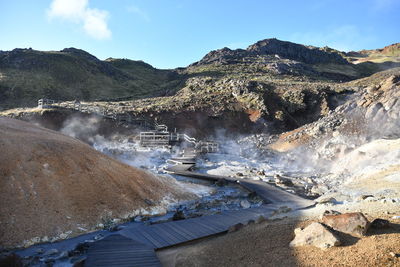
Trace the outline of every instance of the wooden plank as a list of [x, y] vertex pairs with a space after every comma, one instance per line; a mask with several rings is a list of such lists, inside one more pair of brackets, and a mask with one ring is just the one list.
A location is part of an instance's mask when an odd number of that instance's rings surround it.
[[165, 247], [163, 246], [168, 246], [169, 243], [162, 237], [164, 236], [158, 236], [150, 229], [146, 227], [143, 227], [140, 233], [145, 237], [152, 243], [153, 243], [156, 248]]
[[137, 228], [139, 227], [131, 228], [127, 227], [118, 233], [120, 233], [122, 235], [137, 241], [143, 243], [147, 244], [155, 248], [155, 245], [144, 236], [142, 235], [140, 229], [143, 227]]
[[175, 224], [171, 223], [165, 223], [164, 226], [170, 233], [176, 236], [179, 236], [181, 240], [190, 240], [195, 237], [191, 235], [189, 235], [183, 231], [182, 230], [182, 229], [178, 227], [177, 228]]
[[172, 232], [166, 227], [162, 224], [157, 224], [159, 225], [153, 225], [150, 227], [153, 232], [158, 235], [163, 237], [169, 244], [170, 245], [174, 244], [178, 244], [186, 241], [186, 239], [184, 239], [177, 235], [172, 234]]
[[87, 258], [84, 265], [90, 267], [94, 266], [98, 267], [131, 266], [162, 266], [154, 251], [150, 246], [138, 242], [118, 234], [109, 236], [90, 245], [87, 254]]
[[180, 226], [183, 224], [179, 224], [175, 222], [170, 222], [172, 223], [166, 223], [164, 224], [168, 226], [167, 227], [171, 228], [176, 232], [180, 232], [185, 239], [188, 240], [194, 239], [197, 237], [189, 230], [187, 230], [183, 227]]

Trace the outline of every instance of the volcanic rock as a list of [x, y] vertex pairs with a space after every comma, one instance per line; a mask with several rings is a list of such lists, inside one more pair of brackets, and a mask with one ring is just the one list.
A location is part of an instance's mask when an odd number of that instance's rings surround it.
[[275, 178], [275, 182], [277, 185], [286, 186], [292, 187], [293, 186], [293, 182], [290, 179], [286, 178], [283, 177], [277, 174], [274, 178]]
[[388, 220], [377, 218], [378, 219], [374, 219], [371, 223], [370, 227], [373, 228], [377, 229], [388, 228], [390, 226], [390, 222]]
[[241, 200], [240, 203], [241, 207], [245, 209], [247, 209], [251, 207], [251, 205], [249, 201], [245, 199], [246, 200]]
[[260, 215], [256, 220], [255, 222], [258, 224], [259, 224], [266, 221], [266, 218], [264, 216]]
[[299, 228], [295, 229], [295, 238], [290, 242], [290, 246], [293, 247], [299, 246], [310, 245], [324, 249], [340, 245], [340, 241], [325, 227], [321, 224], [317, 222], [314, 222], [309, 225], [303, 229]]
[[331, 197], [321, 197], [316, 200], [318, 202], [316, 203], [323, 204], [334, 204], [338, 201], [335, 198]]
[[228, 230], [228, 233], [235, 232], [239, 230], [244, 227], [244, 224], [240, 223], [237, 223], [237, 224], [230, 226]]
[[324, 215], [322, 218], [322, 222], [335, 230], [352, 235], [359, 237], [361, 237], [365, 235], [369, 227], [369, 223], [365, 216], [359, 212], [354, 213], [348, 213], [337, 215]]
[[321, 218], [321, 220], [323, 216], [328, 215], [338, 215], [342, 214], [338, 211], [332, 210], [325, 210]]

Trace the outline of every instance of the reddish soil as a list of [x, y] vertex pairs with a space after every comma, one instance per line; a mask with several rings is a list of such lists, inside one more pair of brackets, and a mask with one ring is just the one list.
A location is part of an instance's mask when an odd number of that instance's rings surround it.
[[29, 123], [17, 120], [0, 117], [0, 246], [9, 247], [20, 245], [26, 240], [46, 236], [50, 237], [57, 236], [64, 232], [71, 230], [73, 235], [79, 232], [76, 228], [81, 227], [90, 230], [103, 219], [129, 216], [133, 211], [142, 208], [151, 207], [145, 202], [145, 198], [157, 203], [167, 195], [177, 199], [189, 198], [187, 194], [180, 189], [174, 188], [172, 183], [166, 178], [154, 176], [144, 171], [126, 165], [106, 156], [80, 141], [50, 130], [35, 126]]
[[342, 241], [342, 246], [330, 248], [325, 250], [310, 246], [292, 248], [288, 246], [294, 235], [294, 228], [307, 226], [311, 221], [306, 222], [291, 220], [280, 221], [249, 225], [238, 231], [179, 247], [157, 251], [163, 266], [280, 266], [284, 267], [295, 266], [349, 266], [353, 267], [360, 266], [400, 266], [400, 258], [392, 256], [391, 252], [396, 254], [400, 253], [400, 227], [399, 220], [392, 220], [389, 228], [369, 231], [368, 235], [362, 238], [357, 238], [343, 234], [339, 236]]

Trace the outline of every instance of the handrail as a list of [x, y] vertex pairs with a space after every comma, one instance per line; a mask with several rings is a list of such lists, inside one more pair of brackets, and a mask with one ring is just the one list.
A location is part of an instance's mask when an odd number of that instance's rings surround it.
[[[172, 144], [176, 142], [184, 141], [193, 144], [196, 150], [203, 152], [217, 152], [219, 147], [217, 143], [209, 142], [197, 141], [196, 138], [191, 137], [186, 134], [181, 134], [174, 132], [168, 132], [168, 126], [164, 124], [160, 124], [156, 121], [150, 122], [143, 118], [143, 126], [146, 128], [154, 129], [154, 131], [146, 132], [141, 132], [137, 137], [142, 145], [163, 145]], [[83, 104], [78, 101], [68, 101], [62, 102], [49, 99], [38, 99], [38, 108], [53, 107], [62, 107], [77, 110], [83, 113], [94, 113], [99, 115], [119, 122], [120, 123], [127, 123], [134, 124], [135, 121], [142, 121], [142, 119], [139, 120], [126, 113], [115, 113], [112, 111], [100, 106], [94, 105]]]
[[178, 138], [180, 139], [180, 137], [183, 137], [183, 141], [184, 140], [190, 143], [196, 144], [197, 142], [198, 141], [194, 138], [187, 136], [189, 135], [183, 134], [178, 134]]

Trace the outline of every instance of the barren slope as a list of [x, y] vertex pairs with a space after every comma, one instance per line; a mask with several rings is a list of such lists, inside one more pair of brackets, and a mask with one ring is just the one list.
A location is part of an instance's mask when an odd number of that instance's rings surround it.
[[96, 151], [89, 146], [77, 140], [49, 130], [35, 126], [26, 122], [4, 118], [0, 119], [0, 245], [5, 247], [41, 241], [46, 241], [45, 235], [50, 239], [63, 233], [72, 235], [79, 232], [79, 227], [89, 230], [103, 220], [119, 217], [128, 217], [134, 214], [135, 210], [142, 208], [150, 208], [148, 199], [156, 204], [167, 196], [174, 198], [187, 198], [188, 194], [182, 192], [181, 188], [166, 178], [157, 177], [138, 169], [133, 168], [108, 157]]

